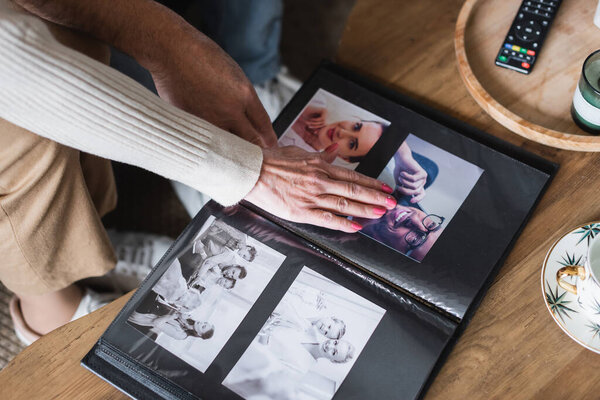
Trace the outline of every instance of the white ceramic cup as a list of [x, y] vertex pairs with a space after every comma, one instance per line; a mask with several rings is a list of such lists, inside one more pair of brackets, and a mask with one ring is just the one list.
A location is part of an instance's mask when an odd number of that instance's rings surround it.
[[[600, 323], [600, 238], [596, 236], [591, 242], [588, 248], [587, 256], [583, 266], [577, 265], [571, 265], [565, 266], [559, 269], [556, 276], [557, 282], [560, 287], [576, 295], [578, 302], [582, 308], [594, 322]], [[576, 276], [576, 284], [569, 283], [563, 278], [566, 276]]]

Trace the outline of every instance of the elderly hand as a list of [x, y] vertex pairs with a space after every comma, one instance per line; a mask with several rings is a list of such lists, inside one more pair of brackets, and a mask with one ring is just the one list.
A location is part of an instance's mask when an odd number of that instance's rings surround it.
[[374, 219], [380, 217], [396, 205], [396, 201], [390, 194], [391, 188], [379, 181], [347, 169], [330, 165], [336, 156], [337, 143], [321, 153], [311, 153], [293, 146], [263, 150], [263, 164], [258, 182], [245, 199], [281, 218], [295, 222], [306, 223], [347, 232], [355, 232], [362, 229], [361, 225], [336, 214]]
[[271, 147], [277, 144], [277, 139], [268, 116], [256, 94], [254, 88], [241, 69], [220, 47], [201, 33], [190, 27], [180, 40], [171, 40], [179, 44], [168, 48], [168, 54], [161, 57], [160, 62], [151, 64], [150, 68], [159, 96], [176, 106], [262, 147]]

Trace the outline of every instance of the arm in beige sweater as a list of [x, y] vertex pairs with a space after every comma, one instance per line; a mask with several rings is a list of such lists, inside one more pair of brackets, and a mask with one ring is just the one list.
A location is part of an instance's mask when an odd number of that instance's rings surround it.
[[40, 135], [80, 150], [106, 158], [139, 166], [171, 179], [177, 180], [205, 193], [224, 205], [230, 205], [242, 199], [254, 186], [260, 173], [262, 158], [261, 149], [203, 120], [185, 112], [160, 99], [132, 80], [110, 68], [60, 44], [40, 19], [13, 7], [5, 0], [0, 0], [0, 117]]

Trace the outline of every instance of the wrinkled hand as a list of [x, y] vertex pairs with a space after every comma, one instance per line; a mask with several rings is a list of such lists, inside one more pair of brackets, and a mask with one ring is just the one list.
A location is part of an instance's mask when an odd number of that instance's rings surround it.
[[262, 147], [271, 147], [277, 144], [277, 139], [268, 116], [256, 94], [252, 85], [238, 65], [215, 43], [199, 32], [189, 29], [176, 46], [172, 46], [168, 49], [169, 53], [159, 62], [149, 67], [160, 97], [182, 109], [206, 120], [238, 136]]
[[311, 153], [294, 146], [281, 148], [264, 149], [262, 170], [258, 182], [245, 199], [281, 218], [295, 222], [306, 223], [347, 232], [355, 232], [363, 228], [359, 224], [335, 214], [375, 219], [380, 218], [388, 210], [396, 205], [396, 200], [383, 190], [392, 190], [381, 182], [347, 169], [330, 165], [337, 155], [337, 151], [329, 149], [321, 153]]

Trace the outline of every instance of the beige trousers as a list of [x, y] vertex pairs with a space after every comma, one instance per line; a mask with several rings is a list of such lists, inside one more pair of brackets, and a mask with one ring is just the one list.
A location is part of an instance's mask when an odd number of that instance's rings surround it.
[[[61, 289], [83, 278], [102, 275], [115, 266], [115, 255], [100, 218], [115, 207], [117, 197], [112, 168], [109, 161], [83, 153], [38, 136], [0, 118], [0, 282], [17, 294], [44, 294]], [[52, 27], [55, 35], [62, 43], [106, 63], [108, 54], [106, 47], [85, 37]]]

